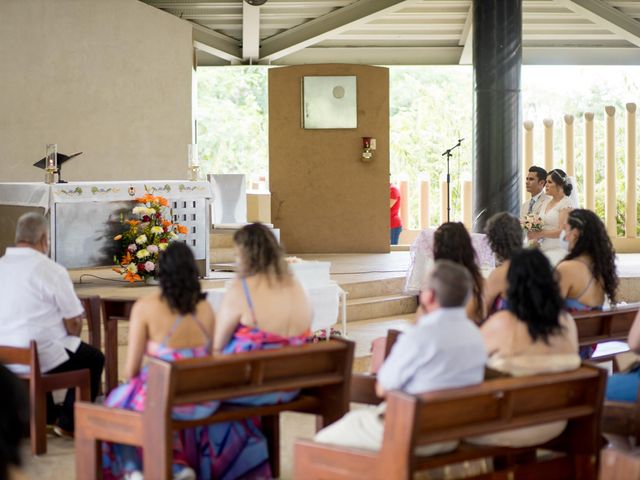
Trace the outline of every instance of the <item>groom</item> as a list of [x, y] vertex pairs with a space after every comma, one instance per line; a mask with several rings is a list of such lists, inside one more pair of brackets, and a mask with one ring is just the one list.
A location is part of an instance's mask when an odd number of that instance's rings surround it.
[[531, 199], [523, 203], [521, 209], [520, 218], [524, 218], [526, 215], [533, 214], [539, 215], [543, 203], [547, 196], [544, 193], [544, 188], [546, 181], [547, 173], [545, 169], [537, 166], [533, 166], [529, 168], [526, 178], [526, 191], [531, 194]]

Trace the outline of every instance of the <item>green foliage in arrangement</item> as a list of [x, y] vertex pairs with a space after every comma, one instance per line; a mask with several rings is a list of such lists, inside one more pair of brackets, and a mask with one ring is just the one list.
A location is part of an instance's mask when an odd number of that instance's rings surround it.
[[[458, 138], [465, 138], [461, 148], [456, 151], [451, 162], [452, 196], [452, 220], [461, 219], [461, 201], [462, 179], [470, 179], [472, 174], [473, 88], [472, 68], [466, 66], [430, 67], [390, 67], [390, 151], [392, 180], [408, 179], [411, 191], [409, 200], [410, 220], [409, 228], [418, 228], [419, 221], [417, 181], [428, 176], [430, 188], [430, 222], [433, 226], [441, 221], [439, 196], [441, 179], [446, 172], [446, 163], [441, 154], [456, 143]], [[594, 112], [596, 175], [596, 212], [604, 218], [605, 105], [613, 105], [616, 109], [616, 190], [618, 234], [624, 234], [625, 202], [625, 168], [626, 117], [625, 102], [640, 102], [640, 67], [582, 67], [524, 66], [522, 74], [522, 96], [523, 120], [534, 121], [534, 163], [543, 165], [544, 141], [542, 119], [554, 119], [554, 166], [565, 169], [563, 115], [574, 115], [574, 143], [576, 176], [580, 192], [583, 197], [584, 145], [584, 112]], [[268, 171], [268, 122], [267, 67], [206, 67], [198, 69], [198, 143], [202, 172], [244, 173], [250, 176], [266, 176]]]

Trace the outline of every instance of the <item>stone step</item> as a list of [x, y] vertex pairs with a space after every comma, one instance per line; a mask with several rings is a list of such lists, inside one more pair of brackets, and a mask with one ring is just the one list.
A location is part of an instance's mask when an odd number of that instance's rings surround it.
[[399, 295], [388, 295], [362, 298], [350, 299], [347, 300], [347, 320], [349, 323], [361, 320], [383, 317], [410, 315], [416, 312], [417, 306], [417, 302], [414, 296]]
[[348, 293], [348, 299], [351, 300], [370, 297], [375, 297], [389, 295], [403, 295], [405, 275], [394, 278], [390, 278], [360, 282], [356, 282], [341, 284], [340, 287]]

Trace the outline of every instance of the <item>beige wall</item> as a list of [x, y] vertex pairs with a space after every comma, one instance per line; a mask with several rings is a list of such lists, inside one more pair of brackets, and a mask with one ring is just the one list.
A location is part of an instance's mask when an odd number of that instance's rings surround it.
[[70, 161], [62, 173], [66, 180], [177, 179], [186, 177], [187, 144], [191, 142], [192, 42], [191, 28], [188, 23], [135, 0], [0, 0], [0, 181], [43, 181], [44, 175], [30, 164], [43, 157], [46, 143], [57, 143], [59, 153], [83, 151], [84, 155]]
[[[269, 69], [269, 159], [272, 221], [281, 231], [281, 239], [289, 253], [301, 253], [389, 252], [389, 74], [386, 68], [355, 65], [303, 65]], [[357, 75], [358, 128], [354, 129], [304, 130], [301, 126], [301, 82], [303, 77], [315, 75]], [[377, 138], [377, 146], [372, 163], [361, 162], [362, 136]]]

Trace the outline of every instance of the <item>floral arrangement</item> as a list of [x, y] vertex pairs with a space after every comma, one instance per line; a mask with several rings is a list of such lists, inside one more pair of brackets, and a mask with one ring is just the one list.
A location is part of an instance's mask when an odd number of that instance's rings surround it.
[[158, 271], [158, 257], [160, 252], [166, 249], [170, 241], [178, 238], [178, 234], [187, 234], [187, 227], [171, 222], [171, 212], [166, 198], [147, 194], [134, 200], [138, 203], [131, 211], [136, 218], [125, 219], [121, 215], [121, 222], [128, 227], [124, 232], [115, 236], [114, 240], [120, 243], [120, 258], [114, 256], [114, 262], [120, 266], [112, 267], [114, 271], [124, 276], [125, 280], [134, 283], [138, 281], [142, 282], [149, 278], [156, 278]]
[[521, 225], [523, 229], [529, 232], [537, 232], [542, 230], [544, 223], [541, 217], [537, 215], [533, 214], [529, 214], [524, 216], [520, 221]]

